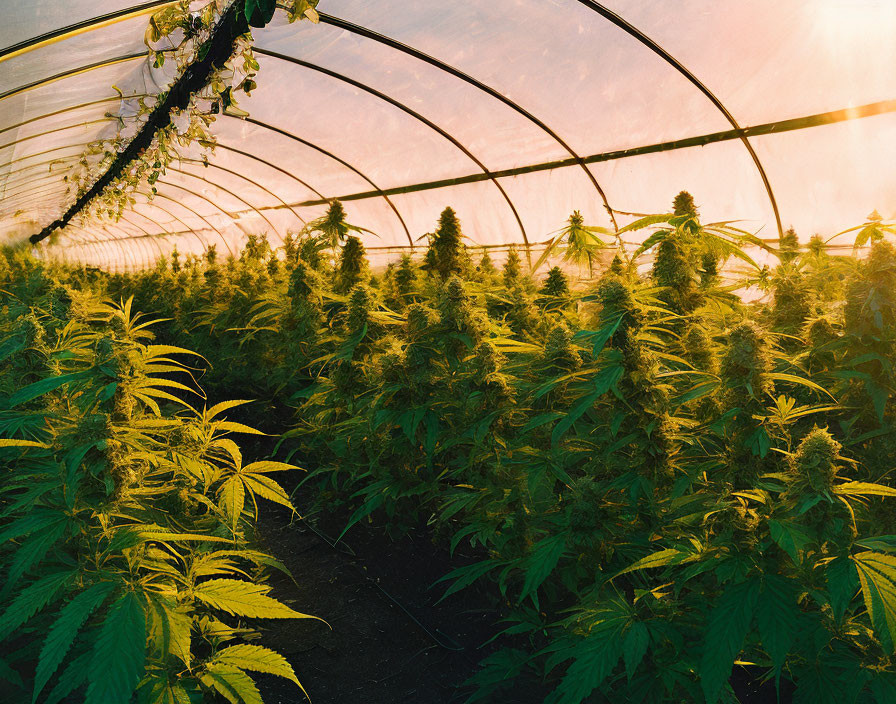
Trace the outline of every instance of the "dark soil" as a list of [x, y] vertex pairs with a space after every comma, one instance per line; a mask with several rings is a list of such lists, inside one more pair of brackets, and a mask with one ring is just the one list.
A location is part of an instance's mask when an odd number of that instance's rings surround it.
[[[501, 629], [502, 609], [492, 585], [476, 584], [439, 602], [446, 586], [435, 583], [456, 567], [484, 557], [458, 551], [453, 555], [423, 527], [393, 540], [382, 526], [362, 522], [354, 526], [339, 543], [335, 540], [349, 521], [350, 511], [344, 507], [293, 521], [289, 512], [266, 502], [257, 529], [262, 548], [284, 562], [298, 583], [277, 572], [271, 576], [275, 596], [296, 610], [323, 618], [327, 624], [314, 620], [280, 620], [267, 622], [261, 643], [286, 656], [314, 704], [463, 704], [474, 690], [463, 684], [479, 670], [479, 662], [500, 646], [525, 648], [525, 644], [505, 638], [485, 646]], [[760, 668], [735, 667], [730, 680], [740, 704], [791, 704], [794, 685], [782, 679], [779, 701], [773, 682], [760, 683]], [[483, 704], [543, 704], [550, 689], [531, 677], [520, 677], [514, 686], [486, 700]], [[293, 683], [277, 677], [254, 675], [266, 704], [304, 704], [308, 701]], [[275, 445], [269, 438], [245, 443], [246, 457], [271, 457]], [[298, 508], [314, 505], [314, 489], [300, 488], [294, 498]]]
[[[286, 656], [315, 704], [461, 704], [471, 693], [462, 683], [476, 672], [479, 661], [492, 650], [480, 647], [499, 630], [497, 610], [487, 594], [470, 589], [436, 604], [445, 587], [428, 588], [456, 565], [424, 535], [413, 535], [393, 542], [381, 532], [356, 526], [343, 543], [333, 544], [348, 517], [335, 515], [289, 524], [289, 514], [269, 511], [258, 527], [265, 548], [285, 563], [297, 580], [298, 586], [285, 576], [273, 578], [274, 594], [295, 609], [322, 617], [329, 625], [313, 620], [273, 622], [266, 628], [262, 642]], [[259, 678], [265, 704], [292, 704], [306, 701], [300, 691], [286, 680]], [[540, 704], [546, 695], [533, 683], [522, 683], [502, 701], [517, 704]]]

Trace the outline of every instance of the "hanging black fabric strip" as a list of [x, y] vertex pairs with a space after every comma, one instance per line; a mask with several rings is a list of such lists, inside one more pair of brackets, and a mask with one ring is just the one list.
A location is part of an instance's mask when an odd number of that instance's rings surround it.
[[182, 75], [172, 86], [161, 103], [151, 112], [145, 124], [129, 144], [119, 154], [106, 172], [58, 219], [30, 238], [31, 243], [36, 243], [46, 238], [55, 230], [63, 227], [91, 201], [102, 193], [152, 142], [158, 130], [163, 129], [170, 124], [172, 111], [186, 108], [193, 94], [206, 86], [213, 71], [223, 66], [233, 53], [235, 41], [249, 29], [243, 10], [244, 0], [235, 0], [226, 10], [213, 30], [211, 36], [200, 50], [198, 59], [185, 69]]

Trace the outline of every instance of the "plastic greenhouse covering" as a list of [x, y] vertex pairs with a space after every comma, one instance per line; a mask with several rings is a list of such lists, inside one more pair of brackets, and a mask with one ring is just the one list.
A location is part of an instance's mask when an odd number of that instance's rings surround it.
[[[891, 0], [664, 0], [478, 0], [474, 2], [321, 0], [321, 22], [288, 24], [282, 16], [253, 34], [260, 68], [257, 89], [239, 103], [249, 117], [218, 115], [211, 128], [219, 143], [204, 166], [199, 149], [189, 148], [158, 181], [154, 199], [141, 190], [119, 220], [76, 219], [44, 248], [55, 256], [110, 268], [141, 268], [176, 245], [183, 252], [198, 252], [216, 242], [219, 251], [236, 251], [247, 234], [266, 232], [273, 243], [323, 213], [330, 198], [342, 198], [352, 222], [370, 230], [364, 241], [374, 259], [414, 245], [433, 227], [446, 204], [456, 209], [468, 238], [478, 245], [527, 244], [537, 248], [578, 208], [590, 225], [622, 226], [637, 213], [664, 212], [679, 189], [694, 193], [705, 220], [740, 220], [742, 227], [770, 239], [792, 225], [804, 240], [814, 233], [833, 235], [877, 210], [887, 218], [896, 217], [896, 3]], [[160, 94], [172, 79], [170, 67], [152, 68], [143, 39], [149, 13], [168, 3], [127, 0], [0, 0], [0, 233], [7, 242], [25, 239], [59, 218], [75, 199], [64, 179], [91, 141], [114, 135], [135, 96]]]

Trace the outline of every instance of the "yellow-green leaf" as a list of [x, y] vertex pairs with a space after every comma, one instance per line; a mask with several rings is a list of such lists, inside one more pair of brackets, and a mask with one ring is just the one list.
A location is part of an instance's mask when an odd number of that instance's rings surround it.
[[893, 652], [893, 647], [896, 642], [896, 556], [872, 552], [863, 552], [851, 557], [857, 568], [865, 604], [875, 630], [880, 634], [882, 643], [889, 652]]
[[832, 489], [835, 494], [846, 495], [874, 495], [896, 497], [896, 489], [881, 484], [862, 482], [849, 482], [836, 486]]
[[659, 551], [639, 560], [616, 574], [616, 576], [640, 570], [653, 568], [681, 562], [689, 556], [678, 549], [670, 549], [672, 548]]
[[292, 667], [286, 659], [277, 652], [261, 646], [246, 644], [238, 644], [218, 651], [213, 662], [234, 666], [244, 670], [249, 670], [276, 675], [288, 679], [301, 686]]
[[222, 578], [211, 580], [200, 584], [193, 590], [196, 598], [214, 608], [222, 610], [230, 614], [252, 618], [317, 618], [312, 616], [298, 612], [268, 596], [269, 587], [239, 580]]
[[221, 663], [216, 663], [209, 666], [207, 670], [200, 678], [202, 683], [215, 690], [232, 704], [263, 704], [260, 693], [252, 679], [243, 671], [235, 667]]

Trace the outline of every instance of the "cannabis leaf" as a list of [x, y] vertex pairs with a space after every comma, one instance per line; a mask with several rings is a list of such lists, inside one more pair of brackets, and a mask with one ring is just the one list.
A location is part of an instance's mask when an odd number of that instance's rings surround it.
[[144, 612], [136, 593], [129, 591], [112, 604], [99, 632], [92, 653], [88, 670], [88, 683], [86, 698], [87, 704], [129, 704], [130, 700], [142, 673], [146, 647], [146, 628]]
[[211, 607], [222, 610], [234, 615], [256, 618], [317, 618], [295, 611], [267, 595], [271, 588], [266, 586], [232, 579], [216, 579], [203, 582], [194, 589], [194, 596]]
[[82, 626], [92, 612], [98, 608], [117, 585], [113, 582], [102, 582], [93, 585], [73, 598], [61, 611], [48, 633], [41, 651], [36, 670], [32, 702], [36, 701], [40, 693], [64, 659]]
[[699, 668], [702, 688], [708, 704], [713, 704], [717, 702], [724, 684], [730, 676], [734, 661], [741, 650], [751, 622], [760, 592], [760, 580], [752, 578], [746, 581], [728, 587], [719, 598], [709, 615], [706, 627], [703, 654]]

